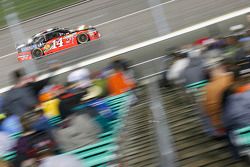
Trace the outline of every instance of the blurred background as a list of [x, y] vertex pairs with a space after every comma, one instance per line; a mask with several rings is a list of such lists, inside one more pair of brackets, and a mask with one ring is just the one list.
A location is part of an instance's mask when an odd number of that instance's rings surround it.
[[[125, 167], [228, 167], [246, 167], [250, 165], [250, 104], [249, 100], [250, 44], [250, 0], [126, 0], [42, 0], [0, 0], [0, 124], [0, 166], [19, 167], [37, 166], [60, 167], [106, 167], [110, 166]], [[34, 42], [35, 37], [42, 36], [46, 39], [40, 44], [45, 47], [49, 42], [46, 35], [59, 30], [68, 32], [60, 36], [64, 39], [72, 34], [77, 41], [74, 47], [64, 49], [36, 58], [31, 53], [41, 46]], [[30, 60], [20, 61], [20, 48], [30, 49], [21, 52], [31, 54]], [[86, 33], [89, 40], [80, 45], [78, 33]], [[93, 34], [99, 32], [100, 36], [92, 40]]]

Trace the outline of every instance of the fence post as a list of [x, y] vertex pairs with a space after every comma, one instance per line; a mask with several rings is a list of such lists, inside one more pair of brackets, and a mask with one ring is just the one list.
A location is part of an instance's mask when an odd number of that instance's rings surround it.
[[174, 149], [172, 145], [172, 140], [171, 133], [168, 126], [167, 122], [167, 118], [162, 104], [160, 96], [159, 89], [156, 83], [152, 83], [148, 84], [148, 91], [150, 98], [151, 101], [150, 106], [152, 112], [154, 125], [159, 149], [160, 157], [160, 166], [163, 167], [176, 167], [176, 160], [175, 153]]

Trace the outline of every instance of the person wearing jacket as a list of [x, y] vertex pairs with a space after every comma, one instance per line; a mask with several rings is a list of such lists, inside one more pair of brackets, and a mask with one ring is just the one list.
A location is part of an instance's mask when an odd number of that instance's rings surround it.
[[234, 79], [233, 74], [228, 72], [223, 64], [219, 64], [212, 68], [211, 70], [209, 83], [204, 87], [204, 95], [203, 99], [204, 99], [203, 103], [204, 113], [206, 114], [215, 130], [213, 134], [211, 135], [218, 136], [224, 135], [224, 130], [221, 118], [222, 106], [222, 97], [224, 92], [232, 83]]
[[190, 61], [188, 57], [187, 58], [187, 53], [177, 53], [175, 56], [175, 60], [173, 64], [171, 66], [168, 72], [167, 73], [167, 77], [165, 77], [169, 80], [167, 81], [171, 81], [176, 84], [179, 84], [183, 82], [183, 79], [182, 74], [185, 69], [189, 64], [189, 60]]
[[187, 85], [204, 80], [205, 78], [204, 65], [201, 57], [200, 56], [200, 51], [198, 50], [194, 50], [189, 52], [189, 62], [187, 66], [183, 71], [180, 76], [184, 79], [184, 81], [185, 85]]
[[223, 120], [224, 126], [228, 129], [234, 130], [245, 127], [250, 125], [250, 100], [249, 102], [250, 95], [250, 91], [248, 91], [241, 93], [237, 93], [233, 94], [227, 98], [227, 101], [224, 108], [223, 116]]
[[17, 70], [13, 72], [13, 77], [15, 84], [13, 88], [9, 91], [7, 93], [4, 98], [3, 110], [6, 112], [20, 116], [22, 116], [25, 112], [33, 110], [38, 104], [38, 101], [31, 87], [27, 86], [27, 81], [24, 77], [24, 72], [23, 74], [22, 70]]

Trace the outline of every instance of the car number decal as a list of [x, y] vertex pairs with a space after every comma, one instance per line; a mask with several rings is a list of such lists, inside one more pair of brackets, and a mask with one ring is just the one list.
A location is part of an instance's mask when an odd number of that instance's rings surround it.
[[63, 45], [63, 39], [62, 38], [58, 38], [60, 39], [53, 40], [51, 49], [56, 49], [58, 47], [62, 47]]

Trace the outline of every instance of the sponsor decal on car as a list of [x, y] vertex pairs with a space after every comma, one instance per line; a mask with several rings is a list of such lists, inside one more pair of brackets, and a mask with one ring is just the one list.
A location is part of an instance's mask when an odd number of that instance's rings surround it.
[[50, 44], [46, 44], [44, 47], [44, 52], [45, 52], [49, 51], [52, 45]]

